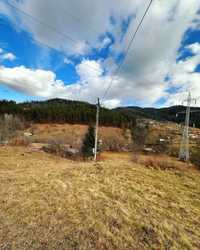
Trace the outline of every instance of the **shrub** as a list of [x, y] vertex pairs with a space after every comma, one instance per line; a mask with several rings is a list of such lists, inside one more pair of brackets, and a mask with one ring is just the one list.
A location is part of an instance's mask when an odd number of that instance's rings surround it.
[[5, 115], [0, 117], [0, 143], [9, 143], [10, 140], [17, 136], [18, 131], [23, 129], [25, 128], [25, 124], [24, 123], [19, 117], [12, 115], [5, 114]]
[[30, 138], [24, 137], [19, 138], [21, 137], [17, 138], [15, 138], [11, 140], [9, 144], [12, 146], [28, 146], [31, 142]]
[[179, 147], [175, 146], [172, 145], [169, 149], [168, 153], [170, 156], [178, 158], [179, 156], [179, 149], [180, 151]]
[[149, 167], [155, 169], [166, 170], [179, 169], [179, 167], [177, 163], [172, 160], [169, 159], [161, 156], [150, 155], [148, 156], [144, 155], [140, 155], [134, 154], [132, 159], [134, 163], [141, 164], [145, 166], [145, 167]]
[[193, 149], [190, 156], [190, 161], [197, 166], [200, 167], [200, 147], [196, 147], [198, 148]]
[[93, 126], [89, 126], [88, 130], [83, 141], [82, 148], [81, 150], [84, 157], [89, 158], [93, 156], [94, 154], [95, 137], [95, 128]]
[[124, 151], [125, 145], [126, 147], [124, 140], [121, 140], [121, 139], [111, 135], [104, 139], [103, 144], [103, 150], [110, 151], [116, 151], [121, 152], [119, 151]]
[[131, 132], [132, 136], [133, 144], [134, 149], [139, 150], [143, 149], [146, 142], [149, 131], [149, 126], [148, 124], [144, 124], [140, 122], [137, 122], [133, 128], [132, 128]]
[[47, 153], [53, 154], [64, 158], [67, 158], [75, 160], [80, 158], [80, 156], [79, 151], [69, 146], [71, 145], [64, 144], [64, 142], [63, 140], [55, 139], [53, 140], [51, 140], [48, 145], [43, 147], [43, 150]]

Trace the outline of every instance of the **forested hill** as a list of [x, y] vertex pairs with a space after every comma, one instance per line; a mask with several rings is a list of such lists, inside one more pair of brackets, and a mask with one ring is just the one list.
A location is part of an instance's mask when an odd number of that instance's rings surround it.
[[[7, 113], [8, 114], [16, 114], [21, 116], [25, 118], [26, 120], [41, 123], [60, 123], [83, 124], [90, 124], [95, 123], [96, 113], [96, 106], [85, 102], [73, 101], [61, 99], [52, 99], [45, 101], [37, 101], [21, 103], [17, 103], [13, 101], [0, 101], [0, 115]], [[180, 123], [184, 122], [185, 116], [184, 112], [187, 109], [183, 106], [172, 106], [172, 107], [156, 109], [158, 108], [123, 107], [122, 107], [111, 110], [105, 108], [101, 108], [100, 113], [100, 124], [106, 126], [123, 127], [129, 126], [134, 124], [136, 118], [147, 118], [160, 121], [170, 121]], [[195, 124], [196, 127], [200, 127], [200, 112], [200, 108], [191, 108], [191, 125]], [[182, 111], [177, 118], [176, 114]], [[199, 111], [198, 114], [192, 111]]]
[[[96, 106], [85, 102], [73, 101], [66, 100], [60, 99], [50, 99], [52, 100], [42, 101], [21, 103], [17, 104], [16, 102], [12, 101], [0, 101], [0, 114], [16, 114], [21, 116], [29, 121], [40, 123], [60, 123], [83, 124], [94, 124], [96, 116]], [[135, 119], [132, 117], [130, 118], [124, 114], [115, 110], [110, 110], [105, 108], [101, 108], [100, 113], [100, 125], [118, 127], [129, 126], [134, 123]]]
[[[150, 108], [130, 107], [123, 107], [115, 109], [117, 111], [122, 113], [127, 116], [131, 119], [131, 117], [138, 118], [147, 118], [159, 121], [170, 121], [178, 123], [183, 123], [185, 119], [185, 115], [186, 107], [184, 106], [171, 106], [173, 107], [161, 108]], [[196, 124], [195, 125], [195, 126], [200, 128], [200, 108], [191, 107], [190, 125]], [[198, 111], [199, 112], [194, 112], [194, 111]], [[177, 115], [178, 112], [178, 117]]]

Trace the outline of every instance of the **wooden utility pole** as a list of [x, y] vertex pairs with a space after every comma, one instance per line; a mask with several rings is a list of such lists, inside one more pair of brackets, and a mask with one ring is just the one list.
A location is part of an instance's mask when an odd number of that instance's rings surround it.
[[96, 113], [96, 120], [95, 135], [95, 140], [94, 155], [94, 161], [98, 160], [97, 159], [97, 155], [98, 141], [98, 135], [99, 119], [100, 103], [99, 97], [97, 101], [97, 105], [96, 108], [97, 106]]

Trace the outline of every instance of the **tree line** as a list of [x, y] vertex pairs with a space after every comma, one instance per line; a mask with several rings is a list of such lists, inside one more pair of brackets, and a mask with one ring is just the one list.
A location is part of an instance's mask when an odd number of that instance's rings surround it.
[[[159, 121], [169, 121], [177, 123], [182, 124], [185, 122], [185, 117], [186, 107], [182, 106], [178, 105], [180, 106], [175, 106], [164, 108], [150, 108], [130, 107], [126, 107], [114, 109], [117, 111], [122, 113], [130, 118], [144, 118], [151, 119]], [[196, 127], [200, 128], [200, 108], [191, 107], [190, 123], [190, 127], [191, 126], [195, 125]]]
[[[24, 119], [28, 121], [39, 123], [60, 123], [83, 124], [94, 124], [96, 117], [96, 106], [85, 102], [73, 101], [66, 100], [60, 99], [53, 99], [45, 101], [36, 101], [21, 103], [17, 103], [13, 101], [5, 101], [7, 100], [0, 101], [0, 114], [12, 114], [20, 116]], [[105, 108], [100, 108], [100, 125], [106, 126], [123, 127], [127, 127], [134, 123], [135, 119], [119, 112], [114, 110], [110, 110]]]

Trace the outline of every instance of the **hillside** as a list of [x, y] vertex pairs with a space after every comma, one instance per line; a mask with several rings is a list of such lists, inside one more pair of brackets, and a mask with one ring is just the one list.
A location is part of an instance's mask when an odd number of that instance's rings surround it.
[[159, 158], [164, 167], [167, 162], [171, 169], [157, 169], [147, 166], [151, 161], [145, 156], [146, 161], [145, 165], [133, 161], [132, 156], [128, 154], [103, 154], [104, 161], [98, 163], [86, 162], [74, 162], [40, 152], [30, 152], [28, 148], [18, 147], [0, 147], [0, 249], [34, 249], [66, 249], [71, 250], [80, 249], [107, 250], [122, 249], [126, 250], [147, 249], [200, 249], [200, 202], [199, 198], [200, 190], [200, 172], [191, 166], [189, 167], [171, 158]]
[[[52, 142], [56, 142], [62, 144], [68, 145], [72, 148], [77, 150], [81, 150], [82, 142], [88, 129], [88, 125], [70, 124], [40, 124], [36, 123], [24, 131], [23, 132], [33, 135], [27, 138], [30, 144], [34, 147], [40, 146], [48, 144], [52, 144]], [[132, 146], [132, 142], [130, 133], [126, 130], [119, 128], [105, 126], [101, 126], [99, 129], [99, 138], [103, 141], [101, 148], [103, 150], [119, 151], [130, 150]]]
[[[119, 112], [120, 112], [128, 117], [130, 118], [128, 119], [135, 118], [144, 118], [151, 119], [159, 121], [170, 121], [178, 123], [183, 123], [185, 119], [185, 114], [183, 113], [187, 110], [185, 106], [175, 106], [164, 108], [147, 108], [133, 107], [129, 106], [131, 107], [121, 107], [114, 109]], [[194, 123], [196, 125], [195, 126], [200, 128], [200, 108], [191, 107], [191, 116], [190, 123], [191, 127]], [[176, 114], [180, 112], [183, 112], [179, 114], [178, 115]], [[197, 113], [193, 111], [198, 111]]]
[[[59, 99], [53, 99], [45, 101], [38, 101], [22, 103], [17, 103], [13, 101], [0, 101], [0, 113], [17, 114], [23, 116], [26, 120], [31, 121], [38, 123], [60, 123], [83, 124], [90, 124], [95, 122], [96, 112], [96, 106], [92, 104], [84, 102], [74, 101]], [[183, 123], [185, 118], [184, 112], [186, 108], [183, 106], [175, 106], [164, 108], [147, 108], [133, 107], [121, 107], [111, 110], [101, 107], [100, 114], [100, 125], [107, 126], [121, 127], [128, 126], [135, 123], [135, 119], [140, 118], [152, 119], [159, 121], [170, 121], [178, 123]], [[200, 112], [200, 108], [191, 107], [191, 116], [190, 125], [196, 124], [195, 126], [200, 128]], [[176, 113], [182, 112], [177, 117]], [[198, 113], [193, 111], [199, 111]]]
[[[66, 100], [60, 99], [50, 99], [52, 100], [34, 102], [18, 103], [11, 101], [0, 101], [0, 114], [16, 114], [29, 121], [37, 123], [60, 123], [83, 124], [91, 124], [95, 123], [96, 115], [96, 106], [85, 102], [73, 101]], [[100, 125], [108, 126], [121, 127], [128, 126], [134, 122], [134, 118], [129, 119], [129, 117], [124, 115], [120, 112], [114, 110], [110, 110], [105, 108], [101, 108], [100, 113]]]

